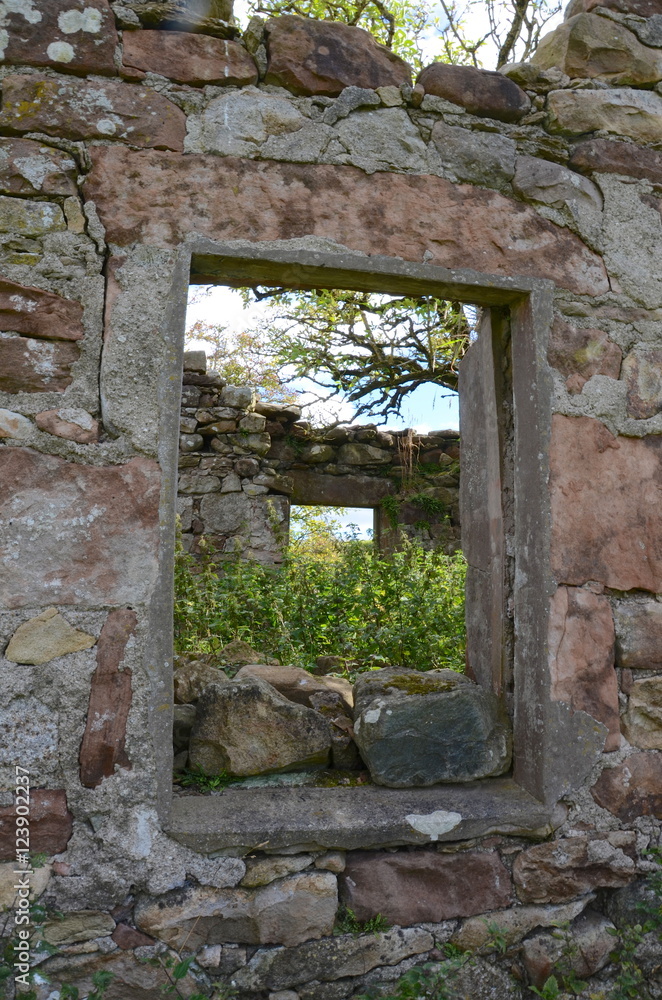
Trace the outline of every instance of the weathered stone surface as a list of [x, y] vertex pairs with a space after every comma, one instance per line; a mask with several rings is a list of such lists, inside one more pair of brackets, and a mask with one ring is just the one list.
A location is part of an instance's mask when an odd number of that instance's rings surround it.
[[[165, 969], [157, 963], [156, 967], [133, 954], [117, 949], [105, 954], [97, 950], [85, 953], [81, 944], [79, 953], [66, 953], [52, 958], [40, 966], [40, 973], [49, 977], [49, 985], [45, 987], [42, 998], [47, 991], [51, 992], [64, 984], [79, 991], [79, 996], [87, 997], [95, 991], [94, 977], [101, 972], [109, 975], [110, 985], [103, 995], [109, 1000], [155, 1000], [166, 992], [171, 981]], [[199, 992], [199, 982], [189, 973], [176, 984], [182, 1000], [187, 1000]], [[165, 951], [163, 958], [176, 961], [178, 957]]]
[[650, 180], [658, 184], [662, 183], [662, 153], [656, 150], [640, 147], [635, 144], [606, 139], [594, 139], [576, 145], [569, 159], [569, 167], [583, 173], [596, 172], [616, 173], [638, 178]]
[[55, 409], [44, 411], [35, 415], [35, 421], [39, 429], [59, 437], [85, 444], [97, 441], [99, 436], [99, 422], [86, 411], [79, 408], [69, 407], [63, 407]]
[[72, 366], [78, 360], [80, 349], [77, 344], [59, 341], [49, 341], [18, 336], [0, 336], [0, 390], [11, 393], [30, 392], [64, 391], [72, 382]]
[[151, 89], [123, 82], [92, 82], [58, 78], [21, 75], [10, 75], [3, 80], [3, 98], [0, 127], [17, 132], [36, 132], [77, 140], [94, 139], [107, 140], [111, 139], [134, 146], [182, 151], [185, 132], [185, 117], [182, 111], [165, 97]]
[[191, 730], [195, 720], [196, 712], [196, 708], [194, 704], [175, 704], [173, 707], [173, 745], [176, 752], [188, 751]]
[[206, 688], [198, 703], [198, 713], [192, 733], [189, 751], [191, 765], [200, 767], [206, 774], [216, 774], [222, 771], [243, 776], [286, 771], [326, 765], [329, 761], [330, 735], [328, 722], [311, 709], [295, 704], [282, 696], [266, 683], [256, 678], [246, 678]]
[[178, 950], [186, 944], [191, 951], [202, 946], [228, 942], [255, 944], [280, 944], [292, 947], [308, 940], [331, 934], [337, 907], [337, 888], [335, 875], [317, 871], [291, 876], [257, 889], [215, 889], [204, 886], [190, 886], [161, 897], [158, 901], [139, 904], [136, 910], [136, 923], [139, 928]]
[[405, 62], [385, 47], [378, 44], [367, 31], [338, 22], [320, 21], [288, 15], [267, 21], [266, 27], [267, 37], [268, 64], [265, 82], [282, 86], [296, 94], [306, 95], [319, 94], [336, 97], [347, 85], [370, 89], [411, 82], [411, 69]]
[[26, 237], [40, 237], [51, 233], [66, 230], [65, 218], [61, 208], [57, 205], [48, 202], [30, 201], [10, 197], [0, 196], [0, 232], [13, 234]]
[[608, 728], [604, 751], [617, 750], [620, 746], [620, 728], [617, 675], [614, 666], [614, 627], [609, 599], [580, 588], [560, 587], [551, 599], [548, 641], [552, 699], [565, 702], [574, 711], [582, 710]]
[[247, 858], [246, 865], [246, 874], [239, 885], [243, 887], [253, 888], [269, 884], [277, 879], [299, 872], [313, 864], [313, 856], [304, 854], [297, 854], [289, 857], [285, 856], [264, 857], [253, 860]]
[[387, 450], [360, 443], [348, 443], [341, 446], [338, 453], [338, 459], [339, 463], [347, 465], [379, 465], [390, 464], [392, 460], [391, 454]]
[[[191, 230], [218, 239], [288, 239], [310, 234], [334, 240], [353, 250], [437, 264], [450, 267], [467, 267], [498, 274], [521, 274], [548, 278], [567, 288], [586, 294], [600, 294], [609, 290], [603, 263], [573, 234], [548, 222], [532, 209], [490, 190], [456, 185], [439, 177], [377, 173], [369, 177], [354, 168], [343, 166], [285, 164], [196, 155], [180, 157], [167, 153], [131, 153], [117, 147], [92, 148], [94, 167], [87, 180], [86, 196], [94, 200], [110, 241], [123, 245], [137, 240], [160, 245], [179, 244]], [[213, 201], [201, 196], [209, 189], [217, 193]]]
[[543, 37], [531, 58], [531, 62], [542, 69], [558, 67], [571, 78], [600, 78], [617, 85], [640, 85], [654, 83], [662, 79], [662, 53], [641, 43], [634, 34], [622, 25], [610, 19], [587, 13], [581, 13], [566, 21]]
[[628, 14], [633, 14], [641, 17], [648, 18], [662, 13], [662, 5], [659, 0], [571, 0], [565, 12], [566, 18], [572, 17], [582, 12], [592, 10], [598, 6]]
[[635, 747], [645, 750], [662, 750], [662, 677], [658, 677], [639, 679], [634, 682], [629, 693], [628, 707], [622, 718], [623, 733], [628, 741]]
[[387, 496], [393, 493], [393, 486], [389, 481], [371, 476], [346, 475], [341, 478], [336, 476], [322, 474], [300, 469], [293, 469], [290, 473], [293, 483], [292, 503], [375, 507]]
[[594, 234], [599, 231], [602, 206], [602, 197], [596, 185], [575, 172], [559, 164], [529, 156], [518, 156], [513, 181], [513, 191], [524, 199], [562, 212], [570, 222], [578, 226], [580, 232]]
[[[198, 115], [189, 116], [187, 125], [188, 129], [185, 147], [187, 152], [215, 152], [227, 156], [255, 156], [261, 144], [266, 143], [271, 137], [282, 137], [302, 130], [307, 121], [291, 101], [279, 96], [262, 92], [253, 87], [216, 98]], [[237, 392], [244, 387], [229, 387]]]
[[605, 769], [591, 790], [591, 794], [597, 803], [626, 823], [631, 822], [639, 816], [651, 815], [657, 818], [662, 818], [662, 756], [653, 752], [644, 752], [631, 755], [621, 764], [614, 768]]
[[71, 626], [53, 607], [20, 625], [12, 636], [5, 652], [5, 658], [15, 663], [30, 664], [41, 664], [60, 656], [90, 648], [96, 644], [95, 638]]
[[337, 124], [336, 131], [340, 141], [347, 151], [347, 162], [371, 174], [377, 171], [403, 171], [421, 173], [427, 173], [427, 150], [418, 130], [403, 108], [390, 108], [377, 111], [365, 111], [360, 114], [352, 115]]
[[4, 408], [0, 408], [0, 438], [24, 439], [32, 435], [33, 425], [29, 418], [10, 410]]
[[614, 605], [614, 616], [616, 635], [616, 664], [621, 667], [639, 670], [662, 670], [662, 602], [646, 600], [644, 601], [617, 601]]
[[524, 91], [515, 83], [500, 73], [475, 68], [444, 63], [433, 63], [422, 71], [417, 82], [424, 87], [426, 93], [448, 100], [467, 109], [470, 113], [509, 122], [518, 121], [530, 108], [530, 100]]
[[523, 938], [538, 927], [548, 927], [561, 925], [577, 917], [593, 897], [589, 896], [570, 903], [558, 905], [525, 905], [489, 913], [489, 920], [482, 916], [471, 917], [463, 922], [461, 926], [453, 935], [452, 941], [464, 950], [477, 951], [485, 946], [489, 949], [493, 936], [489, 927], [495, 926], [509, 948], [520, 943]]
[[618, 887], [626, 885], [636, 876], [635, 853], [636, 836], [633, 832], [624, 831], [604, 834], [594, 833], [589, 835], [569, 837], [528, 848], [516, 857], [513, 869], [513, 876], [518, 898], [525, 903], [560, 903], [599, 887]]
[[137, 613], [130, 609], [118, 609], [109, 613], [98, 641], [96, 670], [92, 677], [86, 726], [80, 750], [80, 778], [83, 785], [89, 788], [96, 788], [104, 778], [114, 775], [116, 767], [130, 768], [131, 764], [125, 751], [126, 725], [132, 699], [131, 670], [120, 669], [128, 642], [135, 632], [137, 625]]
[[532, 985], [540, 989], [565, 959], [565, 968], [581, 979], [592, 976], [608, 963], [610, 955], [615, 949], [614, 925], [602, 915], [592, 910], [577, 919], [568, 931], [566, 940], [563, 933], [540, 933], [526, 940], [522, 947], [522, 961]]
[[76, 181], [77, 171], [76, 163], [70, 155], [60, 150], [32, 140], [3, 138], [0, 141], [0, 193], [8, 195], [47, 195], [72, 196], [78, 193]]
[[[34, 853], [42, 852], [50, 856], [65, 851], [73, 831], [73, 816], [68, 810], [65, 790], [33, 789], [30, 793], [30, 850]], [[16, 817], [15, 804], [0, 807], [0, 861], [16, 860]]]
[[376, 934], [344, 935], [300, 945], [294, 951], [286, 952], [282, 950], [258, 951], [246, 966], [235, 977], [238, 988], [248, 990], [263, 989], [280, 990], [310, 982], [311, 975], [322, 982], [335, 982], [346, 977], [361, 975], [379, 966], [393, 966], [410, 956], [423, 954], [433, 948], [434, 940], [428, 931], [418, 928], [405, 929], [396, 928]]
[[115, 928], [115, 921], [108, 913], [87, 910], [66, 914], [57, 919], [47, 921], [44, 928], [44, 939], [53, 946], [57, 946], [90, 940], [95, 938], [111, 935]]
[[74, 341], [82, 338], [84, 334], [82, 323], [82, 307], [80, 303], [41, 289], [21, 285], [2, 277], [0, 281], [0, 330], [22, 334], [45, 339], [70, 340]]
[[551, 131], [577, 135], [598, 130], [632, 138], [635, 142], [654, 143], [662, 141], [662, 96], [649, 90], [619, 89], [614, 88], [603, 90], [568, 90], [552, 91], [548, 96], [549, 127]]
[[[9, 910], [14, 909], [18, 900], [16, 888], [17, 880], [17, 866], [15, 861], [0, 865], [0, 913]], [[49, 883], [52, 870], [51, 865], [45, 865], [34, 870], [30, 876], [30, 899], [33, 900], [39, 897], [45, 890]]]
[[422, 672], [393, 668], [362, 674], [355, 686], [356, 708], [354, 730], [356, 742], [375, 782], [392, 787], [427, 786], [441, 782], [464, 781], [504, 773], [510, 765], [511, 743], [508, 721], [495, 696], [452, 671]]
[[132, 950], [139, 947], [154, 945], [154, 939], [138, 931], [134, 928], [124, 923], [118, 923], [111, 936], [112, 940], [123, 950]]
[[506, 968], [493, 965], [485, 959], [478, 957], [468, 962], [461, 968], [456, 976], [451, 975], [451, 982], [459, 997], [475, 1000], [518, 1000], [523, 1000], [523, 989]]
[[311, 696], [332, 691], [340, 694], [348, 708], [352, 707], [353, 701], [351, 684], [341, 678], [318, 678], [313, 676], [304, 669], [293, 666], [285, 666], [262, 664], [249, 664], [239, 670], [236, 678], [256, 677], [268, 683], [287, 699], [302, 705], [311, 707]]
[[515, 159], [516, 145], [513, 139], [498, 134], [477, 132], [449, 125], [442, 121], [436, 121], [432, 131], [432, 140], [439, 156], [444, 176], [457, 183], [469, 183], [498, 188], [507, 187], [515, 172]]
[[354, 852], [348, 854], [345, 872], [340, 877], [340, 893], [342, 901], [354, 911], [359, 920], [366, 920], [380, 913], [392, 924], [406, 926], [427, 921], [434, 922], [477, 914], [507, 906], [511, 900], [512, 889], [510, 875], [495, 851], [465, 851], [447, 855], [425, 850], [406, 853]]
[[656, 593], [662, 591], [662, 508], [659, 503], [659, 492], [662, 481], [662, 437], [652, 436], [640, 439], [613, 436], [601, 422], [587, 417], [574, 418], [557, 415], [553, 417], [550, 449], [552, 522], [551, 556], [553, 573], [560, 584], [580, 585], [592, 580], [618, 590], [644, 589]]
[[146, 0], [124, 0], [123, 6], [127, 6], [134, 12], [145, 27], [157, 27], [162, 30], [177, 30], [191, 32], [197, 32], [217, 38], [234, 38], [238, 33], [236, 25], [229, 23], [232, 19], [233, 0]]
[[[0, 448], [0, 479], [5, 487], [5, 499], [0, 504], [0, 567], [0, 595], [10, 608], [55, 604], [122, 604], [145, 600], [156, 576], [156, 556], [158, 549], [158, 507], [160, 488], [160, 472], [156, 462], [138, 457], [121, 466], [95, 467], [71, 463], [57, 457], [31, 452], [24, 448]], [[45, 497], [43, 507], [34, 500], [36, 496]]]
[[627, 388], [627, 413], [637, 419], [646, 419], [654, 416], [662, 410], [662, 348], [653, 347], [642, 345], [631, 352], [623, 361], [622, 376]]
[[580, 391], [584, 384], [595, 374], [604, 375], [611, 378], [619, 379], [622, 356], [621, 348], [610, 340], [606, 332], [599, 329], [578, 327], [556, 316], [553, 324], [548, 349], [548, 357], [549, 363], [567, 377], [567, 386], [571, 392]]
[[173, 678], [175, 701], [180, 704], [187, 704], [197, 701], [205, 688], [210, 684], [214, 683], [223, 684], [227, 679], [225, 673], [213, 662], [218, 658], [211, 655], [205, 655], [199, 656], [182, 654], [175, 657]]
[[188, 32], [144, 30], [125, 33], [123, 37], [123, 62], [125, 66], [159, 74], [177, 82], [198, 85], [210, 84], [240, 86], [256, 84], [258, 76], [254, 60], [242, 46], [235, 42]]
[[33, 0], [28, 4], [12, 4], [1, 13], [4, 39], [2, 57], [5, 63], [49, 67], [59, 72], [106, 74], [116, 75], [117, 71], [114, 62], [115, 47], [118, 41], [113, 13], [107, 0]]

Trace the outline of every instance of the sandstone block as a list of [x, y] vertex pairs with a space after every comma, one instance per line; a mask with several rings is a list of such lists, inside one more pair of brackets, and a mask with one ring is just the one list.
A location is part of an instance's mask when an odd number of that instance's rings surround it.
[[650, 347], [644, 345], [633, 350], [623, 361], [622, 375], [627, 387], [627, 413], [636, 419], [646, 419], [654, 416], [662, 410], [662, 348]]
[[489, 913], [489, 921], [481, 916], [471, 917], [464, 921], [461, 926], [453, 935], [452, 941], [464, 950], [477, 951], [484, 947], [490, 948], [491, 937], [490, 926], [495, 926], [509, 948], [518, 945], [524, 937], [539, 927], [547, 927], [558, 926], [572, 920], [580, 914], [592, 897], [585, 898], [573, 902], [559, 905], [525, 905]]
[[370, 89], [411, 82], [411, 69], [405, 62], [384, 46], [378, 44], [368, 31], [338, 22], [313, 20], [292, 15], [286, 15], [268, 21], [266, 25], [268, 60], [265, 82], [282, 86], [296, 94], [305, 95], [321, 94], [332, 97], [338, 96], [345, 87], [352, 86]]
[[242, 667], [238, 673], [236, 678], [257, 677], [269, 684], [287, 699], [302, 705], [311, 707], [311, 696], [335, 691], [341, 696], [347, 708], [351, 708], [353, 704], [352, 685], [342, 678], [316, 678], [303, 669], [292, 666], [286, 666], [262, 664], [250, 664]]
[[72, 196], [78, 193], [76, 181], [77, 173], [76, 163], [70, 155], [60, 150], [29, 139], [1, 138], [0, 143], [0, 194], [25, 196], [40, 195]]
[[30, 437], [33, 429], [33, 425], [29, 418], [10, 410], [4, 408], [0, 408], [0, 438], [6, 438], [21, 439]]
[[639, 816], [651, 815], [657, 818], [662, 818], [662, 759], [659, 754], [652, 752], [643, 752], [631, 755], [621, 764], [614, 768], [605, 769], [591, 790], [591, 794], [598, 804], [612, 813], [623, 822], [631, 822]]
[[[15, 862], [0, 864], [0, 914], [8, 910], [13, 910], [18, 900], [16, 891], [17, 877], [17, 866]], [[46, 889], [50, 880], [52, 869], [51, 865], [45, 865], [42, 867], [34, 870], [30, 878], [30, 900], [37, 899]]]
[[58, 919], [47, 921], [44, 930], [44, 939], [53, 946], [58, 946], [91, 940], [95, 938], [111, 935], [115, 928], [115, 920], [107, 913], [89, 910], [66, 914]]
[[338, 453], [338, 462], [345, 465], [381, 465], [390, 464], [392, 460], [392, 456], [389, 451], [366, 444], [354, 443], [348, 443], [341, 446]]
[[662, 438], [655, 436], [638, 439], [613, 436], [601, 422], [587, 417], [574, 418], [557, 415], [552, 420], [552, 439], [550, 448], [552, 523], [552, 567], [558, 583], [580, 585], [592, 580], [618, 590], [640, 589], [662, 593], [662, 510], [658, 501], [662, 472]]
[[0, 196], [0, 232], [15, 234], [28, 237], [37, 237], [66, 229], [66, 224], [62, 210], [58, 205], [47, 202], [31, 201], [12, 197]]
[[190, 950], [226, 942], [253, 944], [279, 944], [292, 947], [310, 939], [332, 934], [337, 906], [337, 892], [336, 877], [330, 873], [317, 871], [290, 876], [256, 889], [216, 889], [204, 886], [190, 886], [161, 897], [158, 901], [139, 904], [136, 910], [136, 923], [141, 930], [178, 950], [186, 945]]
[[254, 60], [242, 46], [235, 42], [212, 37], [208, 35], [174, 31], [143, 30], [126, 32], [123, 37], [123, 62], [125, 66], [158, 74], [180, 83], [199, 85], [211, 84], [218, 85], [245, 86], [255, 84], [258, 78], [257, 70]]
[[342, 901], [354, 911], [359, 920], [367, 920], [380, 912], [390, 923], [405, 926], [427, 921], [435, 922], [477, 914], [507, 906], [511, 900], [512, 887], [509, 874], [497, 854], [490, 851], [464, 851], [449, 855], [426, 850], [411, 852], [388, 853], [356, 851], [348, 853], [345, 872], [340, 876], [340, 893]]
[[662, 750], [662, 677], [639, 679], [634, 682], [629, 693], [628, 707], [622, 718], [623, 733], [628, 741], [635, 747], [645, 750]]
[[197, 32], [222, 39], [235, 37], [238, 33], [235, 25], [231, 23], [233, 11], [233, 0], [167, 0], [124, 0], [123, 5], [133, 11], [144, 26], [150, 28], [157, 27], [162, 30], [177, 30], [191, 32]]
[[619, 887], [628, 884], [636, 875], [635, 853], [636, 835], [628, 831], [568, 837], [528, 848], [516, 857], [513, 869], [513, 876], [518, 898], [525, 903], [560, 903], [581, 895], [598, 887]]
[[301, 944], [296, 949], [286, 952], [280, 949], [259, 950], [235, 978], [238, 988], [249, 991], [260, 989], [282, 990], [309, 982], [311, 975], [324, 982], [333, 982], [360, 975], [380, 966], [394, 966], [411, 956], [424, 954], [434, 946], [434, 939], [428, 931], [418, 928], [395, 928], [384, 933], [337, 936], [320, 941]]
[[253, 860], [247, 858], [246, 865], [246, 873], [240, 884], [243, 887], [253, 888], [269, 884], [277, 879], [300, 872], [311, 865], [313, 861], [313, 856], [304, 854], [298, 854], [291, 856], [285, 856], [265, 857]]
[[79, 408], [69, 407], [43, 411], [35, 415], [35, 421], [39, 429], [59, 437], [85, 444], [96, 442], [99, 436], [99, 422], [86, 411]]
[[662, 185], [662, 151], [639, 147], [635, 144], [606, 139], [596, 139], [580, 143], [573, 150], [569, 162], [570, 167], [583, 173], [596, 172], [615, 173], [652, 181]]
[[92, 636], [74, 628], [54, 608], [50, 608], [19, 626], [12, 636], [5, 652], [5, 657], [12, 662], [26, 664], [41, 664], [61, 656], [90, 648], [95, 645], [97, 640]]
[[[146, 600], [156, 576], [156, 555], [158, 551], [158, 509], [161, 475], [157, 463], [140, 457], [123, 465], [95, 467], [71, 463], [54, 456], [32, 452], [22, 448], [6, 447], [0, 449], [0, 480], [5, 485], [4, 499], [0, 501], [0, 596], [10, 608], [39, 605], [88, 603], [106, 605], [130, 604]], [[36, 494], [45, 497], [43, 507], [35, 503]], [[12, 557], [20, 545], [21, 562]]]
[[633, 602], [617, 601], [614, 605], [614, 615], [616, 634], [616, 662], [618, 666], [638, 670], [647, 669], [662, 670], [662, 603], [651, 600]]
[[80, 749], [80, 780], [85, 787], [96, 788], [105, 777], [111, 777], [115, 772], [115, 767], [130, 768], [131, 764], [125, 751], [126, 726], [132, 699], [131, 670], [120, 670], [128, 642], [135, 632], [137, 625], [137, 613], [130, 609], [120, 609], [110, 612], [102, 629], [97, 648], [97, 666], [92, 678], [86, 726]]
[[[602, 915], [593, 911], [589, 911], [574, 922], [568, 933], [568, 941], [572, 943], [570, 954], [566, 961], [566, 967], [581, 979], [592, 976], [606, 966], [615, 947], [614, 925]], [[522, 960], [530, 981], [537, 988], [541, 988], [548, 978], [557, 971], [568, 949], [562, 933], [552, 934], [548, 932], [536, 934], [524, 942], [522, 948]]]
[[2, 111], [0, 115], [0, 127], [19, 132], [36, 132], [77, 140], [97, 139], [104, 140], [112, 139], [132, 146], [176, 150], [182, 150], [185, 133], [185, 117], [182, 111], [165, 97], [151, 89], [116, 81], [92, 82], [52, 77], [13, 75], [4, 78]]
[[134, 928], [124, 923], [118, 923], [115, 928], [111, 936], [112, 940], [123, 950], [132, 950], [139, 947], [154, 945], [154, 939], [138, 931]]
[[524, 91], [515, 83], [500, 73], [479, 69], [469, 66], [452, 65], [444, 63], [434, 63], [422, 71], [418, 78], [418, 83], [424, 87], [426, 93], [445, 99], [466, 109], [473, 114], [509, 122], [518, 121], [530, 108], [530, 100]]
[[571, 392], [581, 388], [595, 373], [618, 379], [620, 374], [622, 355], [621, 349], [609, 339], [608, 335], [602, 330], [593, 328], [580, 328], [556, 316], [552, 329], [548, 351], [548, 362], [568, 378], [567, 385], [572, 386]]
[[362, 674], [355, 686], [355, 740], [374, 782], [392, 787], [428, 786], [442, 782], [466, 781], [503, 773], [510, 766], [511, 742], [509, 723], [495, 696], [452, 671], [422, 672], [393, 668]]
[[566, 211], [572, 219], [580, 225], [596, 228], [599, 224], [599, 214], [602, 209], [602, 196], [594, 183], [559, 164], [529, 156], [517, 156], [515, 175], [513, 179], [513, 190], [522, 198], [537, 204]]
[[229, 438], [235, 445], [241, 448], [241, 453], [252, 452], [262, 457], [266, 455], [269, 451], [271, 446], [271, 439], [269, 433], [250, 433], [240, 435], [236, 434]]
[[565, 12], [566, 19], [585, 11], [590, 11], [599, 6], [607, 9], [636, 15], [645, 19], [662, 13], [662, 5], [660, 0], [571, 0]]
[[614, 627], [609, 599], [580, 588], [560, 587], [550, 601], [549, 637], [548, 641], [552, 699], [565, 702], [574, 711], [582, 710], [608, 728], [604, 751], [618, 750], [620, 746], [620, 726], [617, 677], [614, 667]]
[[192, 733], [189, 751], [191, 764], [211, 775], [226, 771], [230, 774], [244, 776], [318, 767], [328, 764], [330, 748], [329, 724], [313, 710], [294, 703], [283, 697], [264, 681], [256, 678], [246, 678], [206, 688], [198, 703], [198, 712]]
[[0, 330], [33, 336], [46, 339], [53, 338], [59, 340], [80, 340], [84, 334], [82, 323], [82, 307], [80, 303], [38, 288], [24, 286], [3, 277], [0, 281]]
[[208, 655], [199, 656], [182, 654], [175, 656], [173, 677], [175, 701], [180, 704], [189, 704], [197, 701], [206, 687], [213, 683], [223, 684], [227, 679], [226, 674], [212, 661], [218, 658]]
[[[41, 852], [51, 856], [65, 851], [73, 831], [73, 817], [67, 806], [67, 799], [65, 790], [33, 789], [30, 793], [30, 848], [33, 853]], [[16, 817], [15, 804], [8, 806], [0, 807], [0, 861], [16, 860]]]
[[633, 33], [622, 25], [608, 18], [588, 13], [580, 13], [566, 21], [554, 30], [543, 37], [531, 58], [531, 62], [542, 69], [558, 67], [571, 78], [600, 78], [613, 84], [638, 86], [654, 83], [662, 79], [662, 53], [642, 44]]
[[577, 135], [598, 130], [631, 138], [636, 142], [655, 143], [662, 141], [662, 96], [651, 91], [626, 88], [603, 90], [566, 90], [552, 91], [548, 98], [549, 125], [550, 131]]
[[2, 58], [6, 63], [48, 67], [59, 72], [105, 74], [116, 75], [117, 71], [114, 62], [115, 47], [118, 41], [113, 13], [108, 0], [34, 0], [29, 4], [12, 4], [4, 14], [3, 22], [8, 35]]
[[[86, 197], [94, 200], [110, 241], [122, 245], [139, 240], [161, 246], [180, 243], [191, 230], [215, 239], [232, 238], [290, 239], [305, 232], [336, 241], [355, 251], [420, 261], [427, 254], [428, 263], [500, 274], [522, 274], [548, 278], [569, 289], [594, 296], [609, 290], [603, 262], [572, 233], [541, 218], [537, 212], [496, 192], [469, 186], [458, 186], [439, 177], [377, 173], [369, 177], [352, 167], [268, 162], [223, 157], [130, 152], [113, 147], [94, 147], [91, 151], [95, 166], [85, 185]], [[175, 190], [182, 195], [180, 212], [171, 211]], [[213, 189], [217, 195], [211, 202], [200, 193]]]
[[21, 392], [32, 392], [64, 391], [73, 381], [72, 367], [80, 355], [80, 348], [74, 343], [41, 340], [17, 336], [0, 337], [0, 390], [14, 394]]
[[183, 370], [186, 372], [196, 372], [202, 374], [206, 374], [207, 359], [205, 350], [190, 350], [183, 353]]
[[442, 121], [436, 121], [432, 131], [432, 140], [439, 155], [444, 176], [457, 183], [463, 182], [497, 188], [507, 187], [514, 176], [516, 146], [514, 140], [500, 134], [476, 132], [449, 125]]

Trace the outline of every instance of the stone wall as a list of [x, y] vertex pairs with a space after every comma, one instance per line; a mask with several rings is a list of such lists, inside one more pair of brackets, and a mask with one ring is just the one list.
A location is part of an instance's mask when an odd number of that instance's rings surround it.
[[[32, 842], [48, 859], [32, 878], [46, 905], [65, 914], [45, 932], [61, 952], [42, 960], [41, 973], [85, 987], [95, 969], [115, 972], [108, 1000], [155, 997], [166, 973], [139, 961], [174, 948], [196, 953], [195, 975], [217, 977], [253, 997], [288, 989], [310, 1000], [346, 997], [438, 956], [445, 939], [480, 948], [487, 919], [503, 928], [510, 949], [502, 963], [479, 955], [465, 993], [520, 998], [549, 972], [557, 944], [549, 924], [571, 920], [578, 975], [613, 978], [611, 929], [632, 923], [648, 848], [659, 843], [662, 730], [660, 725], [662, 348], [661, 73], [658, 0], [573, 0], [568, 18], [528, 63], [498, 74], [435, 64], [414, 83], [409, 69], [356, 28], [288, 18], [257, 24], [240, 40], [220, 2], [204, 13], [136, 0], [31, 0], [3, 6], [2, 109], [0, 113], [0, 411], [3, 772], [0, 811], [3, 901], [13, 899], [15, 765], [30, 771]], [[471, 606], [481, 606], [495, 564], [501, 595], [484, 618], [498, 647], [484, 673], [514, 711], [514, 779], [430, 789], [279, 789], [171, 799], [172, 565], [184, 309], [189, 280], [361, 288], [462, 298], [486, 307], [482, 372], [491, 405], [476, 410], [499, 461], [473, 466], [470, 490], [485, 546], [476, 553]], [[380, 911], [395, 927], [379, 934], [330, 936], [339, 891], [362, 920]], [[648, 985], [660, 995], [658, 958], [650, 941], [642, 954]]]

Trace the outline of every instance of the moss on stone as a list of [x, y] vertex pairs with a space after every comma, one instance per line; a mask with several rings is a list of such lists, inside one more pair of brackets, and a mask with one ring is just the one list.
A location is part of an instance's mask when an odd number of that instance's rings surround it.
[[422, 673], [419, 675], [399, 675], [390, 678], [384, 682], [384, 687], [397, 689], [412, 695], [419, 694], [426, 694], [434, 692], [443, 692], [452, 690], [457, 686], [454, 682], [437, 677], [428, 675]]

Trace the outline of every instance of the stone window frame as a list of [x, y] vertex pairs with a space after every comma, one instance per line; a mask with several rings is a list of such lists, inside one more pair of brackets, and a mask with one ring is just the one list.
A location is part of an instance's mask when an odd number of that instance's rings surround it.
[[[369, 256], [332, 248], [310, 249], [310, 239], [255, 242], [194, 238], [177, 252], [164, 329], [167, 362], [159, 373], [161, 461], [166, 485], [162, 501], [159, 598], [153, 604], [154, 633], [162, 637], [154, 662], [164, 663], [166, 673], [155, 676], [153, 688], [162, 696], [152, 699], [152, 733], [157, 751], [160, 815], [168, 835], [194, 849], [209, 854], [240, 854], [259, 846], [265, 850], [379, 847], [461, 840], [492, 832], [546, 836], [552, 833], [557, 799], [584, 777], [586, 762], [578, 766], [582, 756], [592, 763], [597, 738], [590, 718], [550, 699], [547, 642], [549, 599], [556, 589], [549, 565], [550, 506], [548, 487], [548, 456], [552, 408], [552, 381], [545, 353], [553, 317], [553, 281], [517, 276], [505, 277], [407, 262], [399, 258]], [[323, 287], [448, 298], [483, 306], [483, 343], [494, 361], [494, 346], [505, 323], [510, 328], [512, 391], [511, 489], [513, 498], [512, 547], [514, 563], [510, 601], [513, 622], [512, 705], [514, 732], [514, 774], [510, 777], [421, 789], [393, 789], [377, 787], [226, 790], [221, 796], [172, 797], [171, 763], [172, 679], [172, 610], [178, 429], [186, 306], [190, 283], [242, 286], [269, 283], [303, 288]], [[493, 420], [487, 436], [501, 433]], [[586, 753], [578, 752], [578, 741], [584, 741]]]

